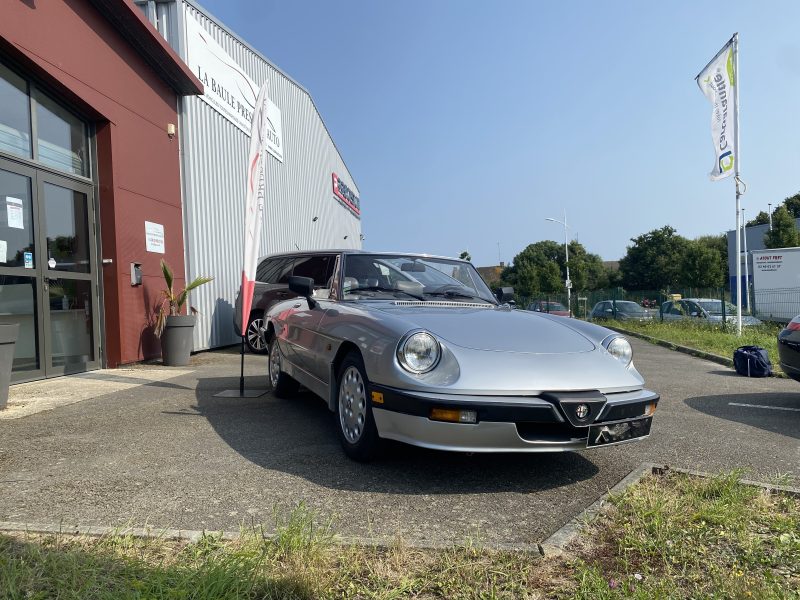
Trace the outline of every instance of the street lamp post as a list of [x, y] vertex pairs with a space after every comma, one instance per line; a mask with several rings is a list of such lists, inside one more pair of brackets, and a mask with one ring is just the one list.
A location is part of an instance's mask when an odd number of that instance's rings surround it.
[[565, 208], [564, 211], [564, 220], [562, 221], [552, 218], [545, 218], [549, 221], [561, 224], [564, 228], [565, 242], [565, 255], [566, 277], [565, 285], [567, 292], [567, 305], [568, 311], [571, 317], [571, 288], [572, 286], [569, 273], [568, 237], [568, 233], [567, 232], [568, 228]]
[[772, 231], [773, 227], [772, 222], [772, 216], [771, 203], [768, 203], [769, 226], [769, 230]]

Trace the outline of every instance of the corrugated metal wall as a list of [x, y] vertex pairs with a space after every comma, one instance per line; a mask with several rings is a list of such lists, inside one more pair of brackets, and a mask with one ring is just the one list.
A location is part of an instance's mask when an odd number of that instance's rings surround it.
[[[284, 163], [267, 154], [267, 201], [261, 245], [263, 254], [299, 249], [338, 248], [361, 248], [361, 222], [335, 200], [332, 191], [331, 173], [335, 171], [356, 194], [360, 195], [351, 175], [333, 142], [310, 96], [306, 91], [214, 20], [195, 3], [184, 0], [176, 3], [159, 3], [159, 29], [183, 57], [184, 18], [197, 18], [203, 26], [257, 84], [270, 79], [270, 99], [281, 109], [283, 136]], [[241, 280], [245, 176], [249, 137], [198, 97], [187, 97], [180, 100], [183, 196], [187, 276], [189, 280], [200, 275], [211, 275], [216, 279], [192, 293], [191, 302], [200, 312], [194, 334], [195, 351], [239, 342], [232, 327], [234, 304]]]

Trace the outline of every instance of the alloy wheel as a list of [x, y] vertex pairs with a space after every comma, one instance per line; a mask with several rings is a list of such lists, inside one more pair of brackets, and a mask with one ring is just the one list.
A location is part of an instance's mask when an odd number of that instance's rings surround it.
[[277, 341], [274, 341], [270, 347], [269, 360], [269, 370], [270, 382], [273, 389], [277, 388], [281, 370], [281, 361], [280, 352], [277, 346]]
[[260, 332], [264, 324], [264, 320], [261, 318], [255, 318], [250, 321], [247, 328], [246, 337], [248, 345], [252, 350], [260, 352], [265, 349], [265, 344]]
[[366, 420], [367, 402], [365, 386], [360, 371], [354, 366], [349, 366], [342, 376], [339, 387], [339, 419], [342, 432], [349, 443], [354, 444], [358, 442], [363, 433]]

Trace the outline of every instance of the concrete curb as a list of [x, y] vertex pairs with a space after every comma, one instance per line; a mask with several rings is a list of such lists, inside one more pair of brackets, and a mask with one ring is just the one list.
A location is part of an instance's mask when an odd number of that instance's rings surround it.
[[[682, 473], [696, 477], [711, 478], [716, 475], [705, 472], [676, 468], [645, 462], [638, 466], [597, 500], [555, 532], [540, 544], [496, 544], [484, 547], [490, 550], [524, 552], [549, 556], [556, 556], [564, 553], [567, 546], [581, 535], [584, 528], [598, 517], [607, 504], [610, 496], [620, 494], [649, 475], [664, 475], [670, 472]], [[27, 523], [0, 520], [0, 532], [94, 537], [117, 536], [128, 536], [144, 539], [198, 543], [205, 535], [226, 541], [236, 541], [242, 537], [241, 531], [190, 530], [149, 527], [124, 527], [67, 525], [63, 523], [55, 524]], [[335, 535], [333, 539], [335, 544], [369, 546], [386, 549], [395, 546], [398, 539], [356, 537]], [[771, 493], [779, 492], [800, 498], [800, 487], [776, 485], [744, 479], [739, 479], [740, 484], [759, 487]], [[429, 543], [412, 542], [400, 539], [405, 546], [416, 549], [439, 550], [449, 549], [460, 544], [447, 542]], [[264, 539], [269, 540], [276, 538], [274, 534], [260, 532]], [[475, 547], [483, 547], [478, 538]], [[460, 545], [468, 544], [467, 540]]]
[[[609, 496], [621, 494], [629, 487], [637, 483], [649, 474], [661, 476], [670, 472], [674, 472], [702, 478], [714, 478], [715, 474], [699, 471], [658, 465], [654, 463], [642, 463], [600, 498], [554, 533], [541, 544], [542, 553], [546, 555], [556, 555], [563, 554], [567, 546], [579, 536], [584, 528], [598, 517], [607, 504]], [[782, 493], [800, 498], [800, 487], [776, 485], [745, 479], [739, 479], [740, 484], [761, 488], [770, 493]]]
[[597, 518], [606, 505], [610, 496], [619, 494], [629, 487], [637, 483], [646, 476], [653, 473], [659, 466], [653, 463], [642, 463], [596, 501], [550, 536], [541, 544], [544, 555], [557, 555], [563, 553], [567, 545], [576, 539], [586, 525]]
[[[189, 530], [150, 527], [94, 526], [13, 522], [0, 521], [0, 533], [18, 533], [93, 537], [98, 538], [109, 536], [130, 536], [134, 538], [169, 541], [183, 541], [189, 543], [198, 543], [205, 535], [226, 541], [238, 541], [243, 535], [239, 531]], [[398, 539], [333, 535], [333, 543], [340, 545], [356, 545], [386, 549], [392, 548], [398, 543]], [[412, 541], [399, 538], [403, 545], [410, 548], [422, 550], [446, 550], [454, 547], [470, 545], [470, 541], [466, 539], [460, 543], [442, 541], [429, 543]], [[473, 545], [491, 550], [523, 552], [543, 554], [540, 544], [495, 544], [483, 547], [478, 536]], [[275, 534], [258, 532], [266, 541], [276, 538]]]
[[[611, 326], [605, 325], [606, 328], [634, 337], [647, 341], [653, 344], [719, 364], [734, 369], [733, 359], [681, 345], [644, 334], [628, 330], [615, 326]], [[773, 371], [773, 377], [782, 378], [788, 378], [782, 371]]]

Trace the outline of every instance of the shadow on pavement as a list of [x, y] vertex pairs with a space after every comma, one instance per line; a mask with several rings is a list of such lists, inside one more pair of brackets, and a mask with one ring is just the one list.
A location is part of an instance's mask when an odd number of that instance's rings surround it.
[[[490, 492], [533, 492], [555, 488], [591, 478], [599, 471], [595, 465], [578, 453], [510, 454], [467, 454], [434, 451], [387, 441], [383, 454], [370, 464], [361, 464], [348, 459], [341, 450], [332, 414], [322, 400], [307, 391], [290, 400], [279, 400], [269, 394], [256, 398], [213, 398], [216, 391], [238, 388], [238, 377], [199, 378], [196, 393], [197, 405], [193, 408], [210, 422], [216, 433], [240, 455], [263, 468], [281, 471], [329, 488], [351, 491], [402, 494], [466, 494]], [[264, 377], [248, 377], [247, 389], [265, 388]]]
[[[688, 398], [684, 401], [690, 407], [706, 414], [716, 417], [748, 425], [794, 438], [800, 439], [800, 389], [797, 393], [757, 393], [712, 395]], [[779, 410], [783, 408], [792, 410]]]

